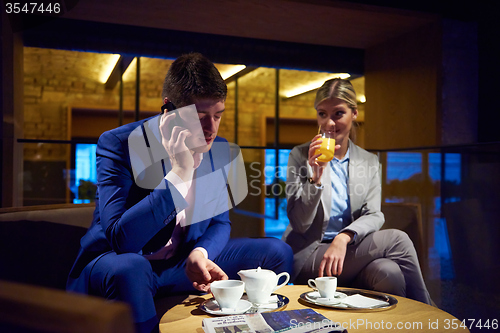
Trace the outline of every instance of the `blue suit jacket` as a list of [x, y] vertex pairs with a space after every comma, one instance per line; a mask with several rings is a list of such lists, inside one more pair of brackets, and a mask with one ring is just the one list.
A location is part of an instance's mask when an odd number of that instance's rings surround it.
[[[102, 134], [98, 141], [96, 153], [97, 157], [97, 188], [96, 205], [92, 225], [81, 240], [81, 248], [69, 276], [67, 287], [72, 291], [87, 292], [88, 281], [86, 268], [90, 262], [102, 254], [111, 251], [118, 253], [142, 253], [142, 249], [158, 232], [169, 224], [176, 224], [176, 213], [186, 207], [178, 204], [184, 199], [163, 177], [171, 169], [168, 158], [159, 160], [150, 166], [151, 170], [164, 170], [156, 176], [158, 186], [153, 189], [138, 187], [132, 167], [129, 148], [129, 137], [133, 130], [141, 129], [148, 147], [162, 143], [152, 135], [146, 135], [145, 127], [152, 127], [154, 118], [144, 120], [125, 125]], [[184, 243], [177, 252], [176, 257], [183, 261], [194, 247], [204, 247], [212, 260], [220, 254], [230, 237], [230, 223], [228, 209], [214, 216], [188, 226], [185, 235]], [[230, 160], [229, 145], [225, 139], [217, 137], [214, 142], [210, 151], [204, 154], [203, 161], [196, 171], [197, 178], [223, 168]], [[197, 191], [197, 198], [209, 188], [204, 191]]]

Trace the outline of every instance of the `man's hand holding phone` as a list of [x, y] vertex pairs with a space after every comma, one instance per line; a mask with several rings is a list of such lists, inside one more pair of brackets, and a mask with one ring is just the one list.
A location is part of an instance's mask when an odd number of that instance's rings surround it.
[[[162, 143], [169, 156], [172, 167], [172, 171], [178, 175], [185, 183], [192, 180], [194, 169], [201, 163], [201, 154], [194, 152], [193, 142], [192, 137], [200, 134], [196, 133], [193, 133], [189, 128], [194, 126], [189, 126], [189, 124], [181, 118], [179, 112], [166, 112], [161, 115], [159, 128], [162, 136]], [[192, 118], [193, 118], [193, 115], [188, 115]], [[183, 110], [192, 112], [191, 110]]]

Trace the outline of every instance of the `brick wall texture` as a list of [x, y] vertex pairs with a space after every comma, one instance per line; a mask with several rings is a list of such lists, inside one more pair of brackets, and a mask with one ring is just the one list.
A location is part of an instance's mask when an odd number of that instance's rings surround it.
[[[111, 90], [106, 89], [101, 75], [105, 70], [105, 66], [111, 55], [105, 54], [25, 47], [24, 52], [24, 138], [35, 139], [70, 139], [68, 113], [71, 107], [88, 108], [119, 109], [119, 83]], [[263, 117], [273, 117], [275, 113], [276, 83], [276, 69], [261, 67], [239, 79], [238, 84], [238, 145], [243, 146], [263, 146]], [[161, 92], [163, 79], [172, 61], [165, 59], [141, 58], [140, 85], [140, 111], [157, 111], [162, 104]], [[287, 100], [280, 99], [280, 117], [316, 119], [313, 107], [314, 93], [307, 93]], [[45, 144], [25, 144], [25, 160], [65, 160], [69, 153], [67, 145]], [[220, 135], [234, 142], [235, 100], [235, 83], [231, 81], [228, 85], [226, 108], [219, 131]], [[123, 76], [123, 110], [135, 110], [136, 78], [135, 60]], [[294, 84], [294, 71], [280, 70], [280, 90]], [[260, 151], [254, 149], [245, 152], [245, 159], [261, 161]], [[301, 80], [318, 73], [300, 71]]]

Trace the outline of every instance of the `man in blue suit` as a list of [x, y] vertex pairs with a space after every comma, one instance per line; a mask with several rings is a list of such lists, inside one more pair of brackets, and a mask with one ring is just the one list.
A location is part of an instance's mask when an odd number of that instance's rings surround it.
[[226, 140], [216, 136], [225, 107], [227, 87], [215, 66], [201, 54], [191, 53], [180, 57], [173, 62], [166, 76], [163, 89], [164, 107], [167, 111], [156, 117], [122, 126], [102, 134], [97, 145], [97, 189], [96, 206], [92, 225], [81, 241], [81, 249], [69, 276], [67, 290], [128, 302], [131, 306], [138, 332], [158, 331], [158, 321], [153, 298], [179, 292], [208, 292], [211, 282], [227, 278], [238, 279], [237, 272], [242, 269], [262, 267], [277, 272], [292, 271], [293, 254], [290, 247], [280, 240], [272, 238], [247, 239], [230, 239], [230, 223], [228, 209], [241, 201], [241, 189], [231, 179], [233, 151]]

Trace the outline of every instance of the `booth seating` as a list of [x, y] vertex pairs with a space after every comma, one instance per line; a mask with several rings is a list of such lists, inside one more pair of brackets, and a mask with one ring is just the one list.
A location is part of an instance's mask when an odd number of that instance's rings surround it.
[[134, 333], [131, 310], [127, 304], [119, 302], [110, 302], [100, 298], [75, 294], [55, 289], [7, 281], [0, 281], [0, 333], [40, 333], [44, 332], [59, 333]]
[[4, 333], [28, 333], [42, 332], [65, 333], [85, 332], [102, 333], [134, 333], [131, 310], [127, 304], [119, 302], [109, 302], [104, 299], [65, 292], [65, 285], [67, 277], [79, 248], [79, 240], [84, 235], [92, 220], [94, 204], [84, 205], [51, 205], [0, 209], [0, 331]]
[[66, 280], [80, 247], [80, 240], [92, 222], [92, 218], [95, 205], [91, 204], [74, 205], [70, 204], [60, 204], [56, 205], [32, 206], [0, 209], [0, 268], [0, 279], [65, 290]]
[[[89, 297], [65, 293], [65, 286], [67, 277], [78, 252], [80, 240], [91, 223], [94, 210], [94, 204], [61, 204], [57, 205], [35, 206], [13, 208], [0, 208], [0, 280], [21, 283], [27, 288], [25, 294], [28, 299], [25, 309], [32, 309], [32, 299], [40, 297], [47, 299], [47, 303], [51, 303], [50, 299], [65, 304], [64, 302], [84, 303]], [[396, 228], [407, 232], [414, 243], [422, 266], [426, 263], [425, 241], [422, 224], [420, 205], [416, 204], [384, 203], [381, 208], [387, 218], [384, 228]], [[160, 316], [178, 301], [176, 297], [156, 300], [157, 311]], [[10, 301], [9, 295], [4, 294], [2, 290], [12, 288], [7, 282], [1, 282], [0, 303], [5, 306], [5, 297]], [[233, 219], [233, 228], [239, 228], [237, 219]], [[63, 300], [65, 294], [72, 299]], [[51, 307], [49, 312], [58, 310]], [[98, 332], [93, 329], [86, 332]], [[68, 307], [78, 311], [76, 307]], [[17, 298], [15, 302], [21, 301]]]

